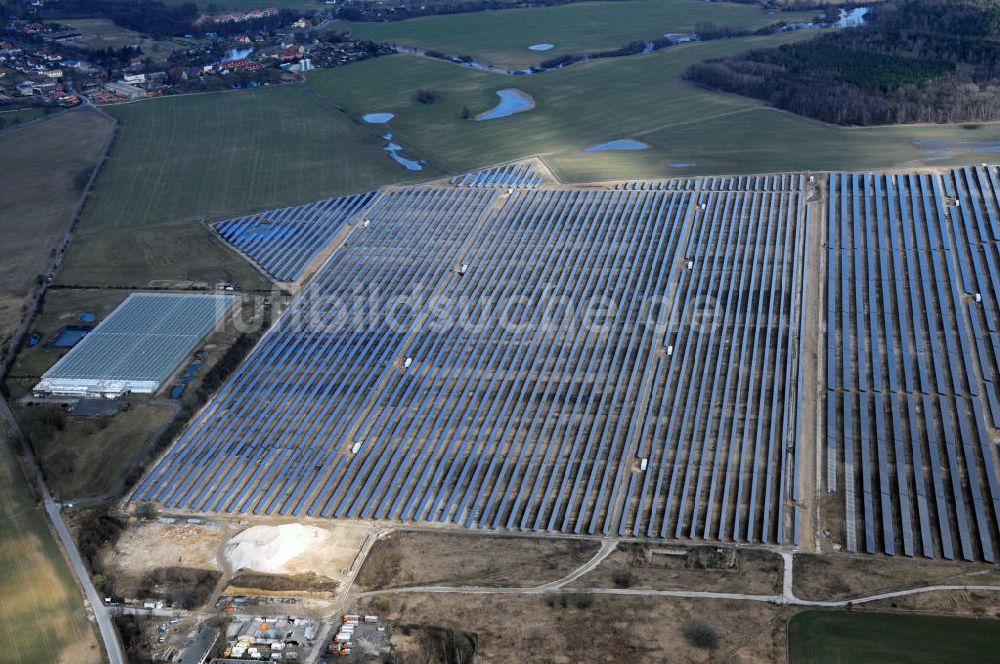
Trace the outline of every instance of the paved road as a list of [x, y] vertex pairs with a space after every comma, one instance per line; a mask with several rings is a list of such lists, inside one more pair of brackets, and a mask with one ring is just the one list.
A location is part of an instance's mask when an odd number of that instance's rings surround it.
[[105, 606], [101, 597], [92, 583], [87, 569], [82, 560], [75, 542], [65, 525], [60, 512], [61, 506], [54, 502], [46, 489], [44, 493], [44, 500], [45, 508], [55, 528], [77, 576], [84, 588], [85, 593], [93, 611], [109, 660], [110, 664], [125, 664], [126, 661], [115, 629], [110, 611]]
[[[78, 549], [61, 516], [61, 505], [55, 502], [49, 492], [39, 468], [30, 449], [25, 445], [25, 464], [29, 477], [36, 485], [43, 498], [44, 506], [77, 577], [83, 588], [96, 620], [106, 653], [111, 664], [127, 664], [111, 615], [90, 579], [89, 572], [83, 562]], [[18, 426], [6, 402], [0, 397], [0, 423], [15, 442], [23, 440]]]

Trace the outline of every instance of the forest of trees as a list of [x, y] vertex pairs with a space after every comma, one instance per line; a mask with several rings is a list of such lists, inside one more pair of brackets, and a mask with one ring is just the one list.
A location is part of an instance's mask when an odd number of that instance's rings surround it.
[[808, 42], [749, 52], [740, 56], [696, 64], [686, 72], [689, 79], [704, 86], [753, 97], [798, 114], [841, 125], [865, 125], [911, 123], [973, 122], [1000, 119], [1000, 5], [992, 0], [890, 0], [871, 9], [866, 26], [829, 33]]

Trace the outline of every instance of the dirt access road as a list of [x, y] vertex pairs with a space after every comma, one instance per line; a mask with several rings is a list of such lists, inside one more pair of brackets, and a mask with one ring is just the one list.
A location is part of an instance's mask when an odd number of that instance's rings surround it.
[[988, 585], [932, 585], [839, 600], [810, 600], [798, 598], [793, 591], [794, 565], [794, 551], [784, 550], [778, 552], [783, 560], [783, 582], [781, 594], [774, 595], [685, 590], [662, 590], [611, 588], [577, 588], [565, 587], [571, 582], [597, 567], [617, 546], [619, 541], [615, 539], [603, 540], [600, 551], [589, 561], [563, 578], [549, 583], [531, 587], [431, 586], [420, 586], [363, 592], [352, 595], [356, 600], [382, 595], [417, 593], [502, 594], [592, 593], [597, 594], [729, 600], [763, 602], [781, 605], [828, 608], [843, 608], [848, 606], [925, 593], [955, 591], [971, 591], [1000, 592], [1000, 586]]

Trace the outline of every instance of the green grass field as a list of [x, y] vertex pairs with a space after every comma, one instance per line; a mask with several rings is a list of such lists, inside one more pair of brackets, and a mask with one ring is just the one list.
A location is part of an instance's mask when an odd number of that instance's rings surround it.
[[[428, 58], [400, 54], [309, 75], [307, 83], [354, 114], [388, 111], [397, 115], [387, 126], [401, 142], [448, 172], [459, 172], [533, 154], [541, 154], [563, 180], [576, 182], [629, 178], [792, 170], [869, 168], [924, 164], [977, 163], [987, 159], [977, 141], [1000, 141], [1000, 122], [966, 130], [956, 125], [884, 127], [859, 129], [834, 127], [766, 107], [755, 101], [702, 89], [683, 81], [683, 72], [693, 62], [813, 36], [803, 31], [772, 36], [697, 43], [673, 47], [646, 56], [606, 59], [532, 76], [512, 77], [474, 70]], [[474, 115], [495, 105], [497, 89], [516, 86], [536, 99], [535, 110], [484, 123], [461, 119], [461, 108], [467, 105]], [[619, 138], [634, 138], [651, 145], [648, 151], [585, 153], [588, 146]], [[442, 98], [429, 106], [414, 100], [417, 89], [435, 90]], [[948, 155], [931, 152], [943, 146], [922, 144], [918, 141], [947, 141]]]
[[[612, 2], [588, 2], [549, 7], [444, 15], [384, 23], [336, 22], [332, 27], [341, 30], [349, 30], [358, 38], [389, 42], [456, 55], [471, 55], [480, 61], [502, 67], [519, 68], [538, 64], [546, 60], [566, 54], [581, 54], [618, 48], [632, 41], [654, 39], [671, 32], [692, 32], [700, 22], [743, 29], [756, 29], [782, 20], [797, 21], [812, 18], [817, 12], [784, 12], [774, 15], [766, 14], [759, 5], [691, 0], [621, 0]], [[555, 48], [544, 52], [529, 51], [527, 47], [538, 43], [553, 43]]]
[[[107, 108], [120, 121], [120, 135], [112, 155], [98, 180], [96, 190], [82, 221], [83, 232], [126, 227], [147, 227], [158, 223], [220, 218], [235, 213], [312, 200], [324, 194], [359, 192], [386, 182], [418, 179], [384, 154], [377, 130], [350, 119], [299, 86], [285, 85], [258, 89], [162, 98]], [[433, 172], [418, 173], [423, 180], [434, 176]]]
[[121, 123], [118, 141], [96, 184], [95, 189], [58, 277], [57, 283], [145, 286], [156, 280], [203, 281], [234, 280], [249, 288], [263, 284], [259, 274], [237, 255], [220, 244], [198, 222], [279, 206], [301, 203], [336, 194], [365, 191], [387, 183], [431, 179], [441, 175], [431, 167], [415, 174], [394, 163], [382, 150], [381, 130], [356, 122], [302, 86], [291, 85], [250, 90], [162, 98], [107, 108]]
[[[531, 155], [542, 155], [560, 178], [572, 182], [710, 174], [866, 168], [980, 162], [989, 158], [989, 142], [1000, 141], [1000, 122], [968, 128], [956, 126], [912, 126], [854, 129], [826, 125], [766, 107], [755, 101], [698, 88], [683, 81], [683, 72], [694, 62], [813, 37], [804, 32], [698, 43], [668, 48], [650, 55], [594, 61], [539, 75], [514, 77], [474, 70], [431, 58], [396, 55], [309, 74], [306, 86], [275, 86], [256, 90], [170, 97], [108, 108], [122, 122], [119, 138], [94, 192], [56, 281], [61, 284], [144, 286], [235, 281], [248, 289], [267, 287], [258, 272], [214, 238], [197, 220], [211, 220], [395, 183], [422, 181]], [[538, 104], [534, 110], [494, 121], [478, 122], [461, 119], [463, 106], [475, 114], [494, 106], [497, 90], [515, 86], [530, 94]], [[393, 131], [394, 140], [429, 162], [422, 173], [407, 172], [382, 152], [382, 132]], [[651, 148], [636, 152], [585, 152], [586, 147], [622, 137], [643, 140]], [[357, 119], [366, 112], [395, 112], [396, 116], [388, 125], [365, 125]], [[434, 90], [441, 97], [431, 105], [415, 100], [419, 89]]]
[[153, 434], [169, 422], [173, 415], [172, 409], [164, 405], [140, 403], [111, 417], [89, 417], [65, 416], [65, 425], [61, 431], [50, 432], [37, 424], [46, 412], [61, 411], [61, 406], [44, 406], [18, 407], [14, 412], [27, 436], [33, 431], [42, 431], [47, 434], [32, 436], [35, 453], [43, 470], [50, 490], [57, 500], [69, 500], [97, 495], [112, 489], [133, 459], [143, 448]]
[[996, 661], [996, 649], [1000, 639], [1000, 621], [994, 620], [856, 612], [808, 611], [794, 616], [788, 624], [788, 651], [790, 664], [951, 664], [968, 664]]
[[102, 661], [101, 651], [82, 604], [81, 594], [60, 550], [46, 524], [46, 517], [30, 493], [11, 450], [0, 433], [0, 560], [0, 633], [4, 638], [2, 661], [24, 664], [48, 664], [60, 661], [93, 664]]
[[4, 111], [0, 112], [0, 129], [11, 128], [24, 123], [44, 117], [47, 113], [45, 107], [32, 107], [23, 109]]

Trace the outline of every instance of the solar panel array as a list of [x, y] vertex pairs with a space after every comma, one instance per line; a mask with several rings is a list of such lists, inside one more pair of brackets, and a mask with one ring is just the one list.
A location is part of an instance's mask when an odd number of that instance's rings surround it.
[[515, 162], [501, 166], [480, 170], [452, 177], [450, 183], [457, 186], [478, 187], [538, 187], [544, 182], [530, 162]]
[[1000, 405], [996, 396], [1000, 354], [1000, 308], [998, 172], [993, 168], [964, 168], [945, 174], [834, 173], [830, 178], [827, 284], [827, 485], [833, 491], [843, 486], [847, 550], [995, 561], [1000, 512], [996, 449], [991, 432], [1000, 426]]
[[681, 191], [527, 190], [415, 188], [385, 194], [367, 214], [372, 223], [354, 231], [220, 392], [137, 488], [133, 498], [196, 511], [417, 520], [477, 527], [776, 542], [797, 539], [797, 436], [796, 395], [805, 235], [801, 197], [796, 191], [733, 190], [710, 178], [698, 189]]
[[705, 177], [659, 180], [633, 180], [621, 182], [615, 185], [615, 189], [628, 190], [657, 190], [680, 191], [708, 190], [719, 191], [729, 190], [744, 191], [748, 190], [759, 191], [800, 191], [805, 183], [805, 178], [802, 174], [787, 173], [774, 175], [752, 175], [721, 177]]
[[235, 303], [236, 297], [229, 295], [199, 295], [156, 293], [133, 293], [68, 353], [43, 375], [43, 379], [51, 381], [66, 380], [85, 380], [142, 381], [161, 382], [169, 376], [181, 361]]
[[326, 199], [300, 206], [280, 208], [216, 223], [213, 228], [227, 242], [243, 253], [277, 281], [293, 281], [299, 278], [306, 267], [319, 252], [329, 244], [345, 225], [353, 221], [375, 197], [375, 191], [363, 194]]

